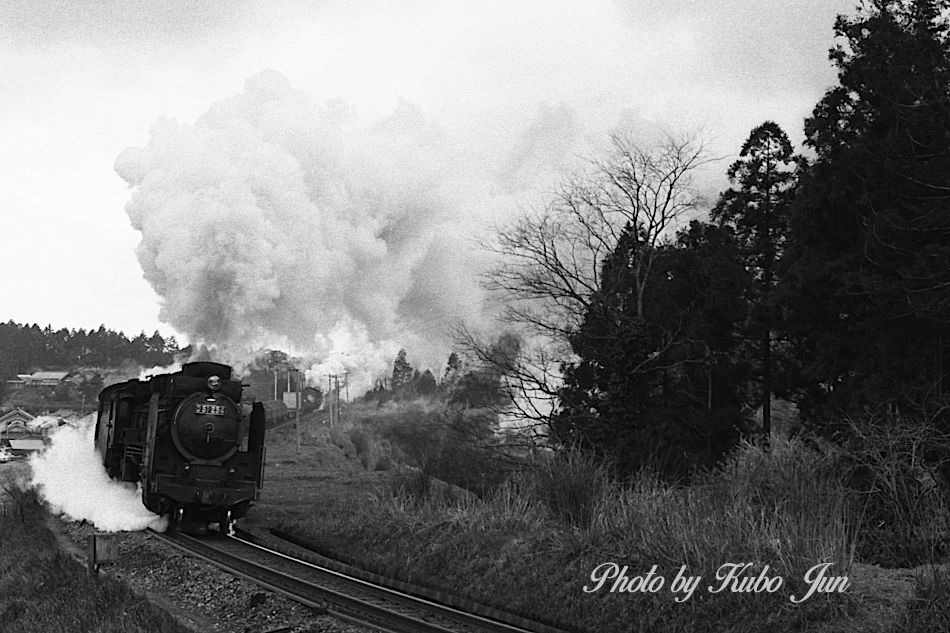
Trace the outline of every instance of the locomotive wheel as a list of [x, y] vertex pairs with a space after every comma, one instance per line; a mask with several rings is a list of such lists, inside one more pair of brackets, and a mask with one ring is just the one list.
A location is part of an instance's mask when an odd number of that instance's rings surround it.
[[181, 532], [193, 536], [203, 536], [208, 533], [209, 529], [208, 523], [202, 521], [184, 520], [180, 527]]
[[203, 536], [209, 532], [209, 524], [206, 518], [200, 516], [191, 516], [186, 513], [182, 517], [179, 523], [179, 528], [181, 532], [192, 536]]
[[177, 534], [181, 529], [183, 515], [184, 509], [179, 507], [172, 506], [168, 514], [168, 522], [167, 533], [172, 534]]
[[218, 532], [225, 536], [229, 536], [233, 534], [233, 526], [234, 522], [232, 518], [232, 514], [229, 509], [218, 521]]

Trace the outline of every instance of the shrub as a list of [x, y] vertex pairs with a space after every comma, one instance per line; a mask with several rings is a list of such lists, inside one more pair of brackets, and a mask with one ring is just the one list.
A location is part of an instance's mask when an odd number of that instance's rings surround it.
[[889, 566], [912, 566], [931, 561], [947, 552], [946, 542], [950, 529], [947, 504], [948, 484], [943, 474], [950, 466], [950, 437], [929, 423], [896, 423], [881, 416], [872, 415], [862, 424], [849, 419], [838, 437], [842, 448], [838, 465], [839, 471], [859, 500], [863, 516], [858, 552], [863, 560]]
[[375, 466], [377, 457], [374, 439], [371, 434], [361, 427], [355, 426], [349, 432], [349, 438], [355, 450], [356, 455], [365, 469], [372, 470]]
[[394, 448], [398, 448], [404, 463], [417, 467], [430, 473], [432, 465], [441, 453], [444, 443], [445, 430], [437, 413], [431, 412], [420, 406], [405, 406], [385, 417], [379, 431], [382, 436], [390, 441]]
[[432, 479], [424, 470], [405, 468], [396, 472], [389, 481], [389, 490], [392, 497], [402, 502], [414, 503], [428, 499], [432, 488]]
[[480, 495], [486, 494], [505, 479], [515, 460], [499, 459], [499, 453], [495, 450], [500, 440], [494, 435], [493, 426], [497, 419], [496, 413], [488, 410], [463, 410], [435, 402], [414, 401], [395, 404], [385, 409], [363, 410], [358, 417], [357, 427], [350, 431], [348, 436], [356, 454], [367, 469], [390, 470], [396, 463], [420, 469], [427, 474]]
[[775, 438], [768, 451], [747, 443], [740, 446], [706, 481], [707, 500], [730, 509], [724, 519], [733, 519], [733, 525], [723, 528], [743, 531], [742, 540], [750, 544], [758, 543], [762, 550], [798, 576], [817, 562], [833, 561], [838, 571], [847, 571], [852, 562], [854, 541], [859, 519], [849, 491], [842, 483], [837, 470], [837, 450], [829, 444], [821, 442], [808, 443], [801, 439]]
[[41, 514], [41, 505], [36, 490], [29, 486], [10, 483], [2, 486], [0, 497], [5, 497], [0, 500], [0, 515], [5, 520], [12, 519], [22, 526], [29, 525], [36, 521]]
[[895, 633], [943, 633], [950, 630], [950, 573], [946, 568], [930, 567], [927, 572], [918, 574], [915, 585], [915, 597], [909, 601], [891, 629]]
[[744, 444], [719, 468], [698, 476], [690, 486], [673, 485], [650, 472], [642, 472], [632, 484], [607, 488], [601, 498], [591, 525], [592, 538], [624, 543], [623, 547], [647, 561], [665, 561], [675, 566], [684, 565], [706, 576], [728, 561], [760, 561], [790, 578], [802, 578], [806, 570], [821, 561], [835, 562], [834, 572], [845, 573], [850, 567], [858, 517], [849, 501], [849, 492], [833, 477], [833, 454], [796, 440], [775, 440], [769, 453], [752, 444]]
[[596, 509], [609, 485], [607, 470], [599, 460], [577, 449], [567, 450], [541, 462], [534, 474], [534, 493], [554, 517], [573, 527], [586, 528], [590, 526]]
[[350, 438], [348, 433], [345, 427], [337, 425], [330, 427], [329, 433], [332, 444], [341, 450], [345, 457], [352, 458], [357, 455], [357, 450]]
[[374, 467], [375, 471], [387, 471], [393, 469], [393, 463], [392, 456], [393, 450], [389, 440], [379, 438], [374, 436], [374, 440], [377, 452]]

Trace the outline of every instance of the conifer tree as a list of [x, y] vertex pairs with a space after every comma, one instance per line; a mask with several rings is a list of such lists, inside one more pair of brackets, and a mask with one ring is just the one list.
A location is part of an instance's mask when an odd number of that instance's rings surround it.
[[394, 359], [391, 383], [392, 391], [402, 396], [406, 395], [406, 391], [410, 389], [413, 381], [413, 375], [414, 369], [407, 359], [405, 350], [401, 348]]
[[806, 123], [806, 142], [816, 156], [802, 179], [791, 219], [782, 295], [789, 310], [788, 324], [801, 370], [802, 407], [812, 419], [829, 419], [842, 410], [856, 413], [882, 404], [892, 414], [939, 412], [947, 381], [947, 327], [950, 323], [950, 95], [950, 62], [947, 17], [950, 4], [944, 0], [876, 0], [852, 18], [839, 17], [835, 29], [847, 44], [832, 51], [831, 58], [838, 68], [839, 85], [828, 91]]
[[792, 146], [785, 132], [774, 122], [768, 121], [753, 129], [741, 150], [739, 159], [732, 164], [727, 173], [733, 187], [722, 194], [711, 215], [714, 221], [732, 228], [737, 238], [741, 260], [753, 280], [748, 297], [750, 312], [746, 330], [750, 337], [759, 342], [759, 354], [764, 437], [767, 443], [770, 435], [770, 402], [772, 390], [772, 333], [777, 319], [774, 292], [776, 264], [782, 254], [787, 232], [788, 209], [795, 180], [795, 159]]
[[551, 426], [556, 440], [605, 454], [624, 475], [648, 465], [671, 477], [686, 477], [693, 468], [712, 464], [737, 441], [742, 426], [741, 363], [735, 353], [735, 332], [745, 315], [743, 299], [748, 279], [739, 261], [736, 242], [730, 229], [694, 222], [679, 234], [676, 243], [661, 247], [655, 255], [655, 268], [641, 302], [629, 250], [633, 246], [629, 228], [621, 235], [616, 249], [603, 263], [601, 287], [593, 297], [582, 326], [570, 341], [579, 361], [564, 364], [564, 386], [560, 395], [561, 407]]

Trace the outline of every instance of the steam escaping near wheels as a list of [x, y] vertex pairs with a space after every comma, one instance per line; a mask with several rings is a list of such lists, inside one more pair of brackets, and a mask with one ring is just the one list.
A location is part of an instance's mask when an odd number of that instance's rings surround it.
[[103, 532], [136, 531], [150, 528], [163, 533], [167, 527], [167, 519], [150, 512], [143, 506], [140, 493], [134, 485], [109, 479], [94, 445], [95, 418], [91, 415], [82, 419], [77, 427], [65, 425], [52, 432], [50, 445], [30, 458], [31, 477], [30, 484], [34, 486], [53, 512], [61, 514], [70, 521], [86, 520]]

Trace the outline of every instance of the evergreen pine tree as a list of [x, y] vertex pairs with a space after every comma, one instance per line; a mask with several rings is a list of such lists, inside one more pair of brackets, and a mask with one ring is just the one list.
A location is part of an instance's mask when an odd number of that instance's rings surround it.
[[391, 390], [403, 398], [411, 388], [413, 379], [414, 369], [407, 359], [405, 349], [400, 349], [394, 361], [391, 382]]
[[947, 41], [948, 2], [935, 0], [878, 0], [852, 18], [839, 17], [835, 31], [848, 42], [832, 52], [840, 83], [823, 97], [806, 123], [806, 142], [817, 156], [801, 180], [791, 220], [782, 295], [790, 313], [788, 325], [801, 371], [802, 409], [814, 420], [831, 418], [842, 411], [856, 413], [883, 404], [892, 414], [937, 411], [946, 388], [947, 358], [946, 326], [950, 323], [950, 170], [950, 58]]
[[743, 297], [748, 279], [739, 261], [736, 242], [729, 229], [695, 222], [679, 234], [676, 244], [661, 247], [655, 255], [655, 268], [641, 302], [628, 251], [634, 241], [628, 227], [602, 268], [602, 285], [594, 295], [584, 322], [570, 341], [579, 361], [563, 365], [564, 386], [560, 394], [560, 408], [551, 425], [556, 441], [576, 445], [609, 456], [621, 473], [629, 474], [649, 465], [672, 477], [686, 477], [694, 468], [712, 464], [737, 441], [742, 424], [741, 363], [735, 353], [735, 332], [744, 317]]
[[795, 180], [795, 160], [792, 146], [785, 133], [776, 123], [768, 121], [753, 129], [741, 150], [739, 159], [726, 172], [733, 187], [722, 194], [711, 215], [714, 221], [732, 228], [738, 240], [740, 259], [753, 280], [748, 298], [750, 309], [746, 335], [759, 342], [759, 354], [764, 437], [767, 443], [771, 432], [770, 409], [772, 387], [772, 334], [777, 319], [774, 292], [776, 263], [782, 254], [787, 232], [788, 211]]

